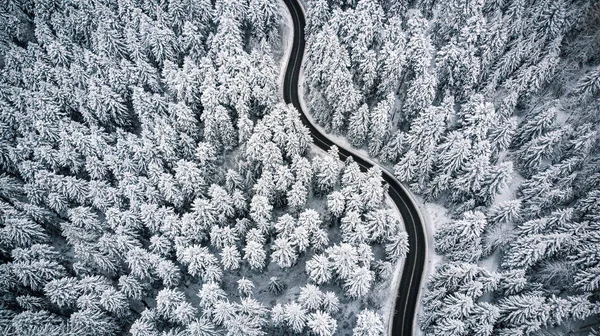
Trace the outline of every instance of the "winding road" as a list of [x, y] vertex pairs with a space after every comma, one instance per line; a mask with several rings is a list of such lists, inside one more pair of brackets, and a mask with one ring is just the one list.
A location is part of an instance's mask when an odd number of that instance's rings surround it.
[[[426, 256], [426, 240], [422, 221], [415, 203], [406, 188], [384, 167], [380, 167], [382, 171], [384, 181], [389, 185], [389, 195], [398, 208], [402, 216], [409, 239], [410, 250], [406, 257], [395, 303], [395, 309], [391, 331], [391, 335], [412, 335], [416, 309]], [[308, 118], [300, 103], [298, 82], [305, 48], [305, 37], [304, 33], [305, 19], [302, 7], [298, 0], [283, 0], [291, 14], [294, 26], [293, 43], [285, 74], [283, 92], [285, 103], [290, 103], [300, 112], [301, 120], [310, 131], [315, 145], [324, 150], [328, 150], [333, 145], [338, 145], [341, 160], [351, 156], [360, 166], [364, 171], [375, 165], [369, 160], [364, 158], [333, 142], [316, 128]]]

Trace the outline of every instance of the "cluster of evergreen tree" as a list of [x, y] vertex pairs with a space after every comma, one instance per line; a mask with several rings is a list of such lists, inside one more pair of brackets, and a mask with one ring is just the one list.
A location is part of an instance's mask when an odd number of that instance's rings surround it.
[[[600, 261], [599, 249], [600, 151], [597, 128], [600, 123], [600, 5], [587, 0], [509, 0], [505, 1], [417, 0], [366, 0], [348, 1], [309, 0], [307, 7], [307, 59], [304, 89], [313, 118], [328, 131], [344, 135], [354, 147], [367, 149], [370, 155], [393, 168], [396, 177], [428, 200], [440, 202], [452, 209], [452, 220], [437, 230], [434, 245], [446, 260], [429, 279], [420, 328], [431, 335], [526, 335], [550, 332], [564, 333], [595, 322], [591, 317], [599, 313]], [[518, 185], [515, 196], [500, 202], [497, 197], [509, 184]], [[493, 272], [480, 266], [487, 257], [499, 263]]]
[[[0, 3], [0, 334], [13, 335], [221, 335], [260, 335], [304, 331], [320, 336], [334, 335], [340, 306], [367, 296], [375, 283], [389, 279], [397, 260], [407, 254], [407, 237], [384, 202], [385, 188], [378, 168], [362, 172], [354, 161], [340, 162], [335, 146], [328, 155], [312, 157], [307, 150], [312, 140], [295, 110], [279, 101], [273, 48], [281, 46], [279, 27], [282, 7], [272, 0], [69, 1], [22, 0]], [[269, 280], [268, 290], [279, 302], [273, 308], [254, 293], [253, 276], [297, 266], [310, 282], [301, 288], [296, 301], [281, 296], [289, 284], [274, 276]], [[379, 314], [366, 309], [355, 320], [355, 335], [376, 335], [385, 332]], [[322, 291], [318, 286], [326, 284], [336, 291]]]

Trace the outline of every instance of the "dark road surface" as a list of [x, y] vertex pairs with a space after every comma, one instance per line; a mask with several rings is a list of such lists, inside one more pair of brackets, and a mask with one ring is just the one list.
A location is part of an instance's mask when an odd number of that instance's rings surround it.
[[[397, 295], [392, 330], [392, 335], [413, 335], [413, 325], [422, 275], [424, 269], [426, 253], [426, 243], [423, 226], [417, 208], [405, 188], [385, 168], [381, 167], [384, 181], [389, 185], [389, 195], [400, 211], [408, 234], [410, 250], [406, 258]], [[293, 20], [294, 37], [293, 44], [285, 75], [283, 91], [285, 103], [290, 103], [299, 111], [302, 121], [310, 131], [315, 145], [327, 151], [334, 143], [318, 130], [308, 119], [300, 104], [298, 93], [298, 80], [305, 48], [305, 38], [304, 33], [305, 19], [303, 10], [298, 0], [284, 0]], [[364, 171], [374, 165], [338, 145], [339, 153], [342, 160], [351, 155]]]

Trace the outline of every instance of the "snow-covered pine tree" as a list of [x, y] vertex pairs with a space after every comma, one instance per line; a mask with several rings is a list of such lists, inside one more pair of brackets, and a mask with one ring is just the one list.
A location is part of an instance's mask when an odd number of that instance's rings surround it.
[[292, 303], [287, 303], [284, 307], [284, 315], [287, 325], [291, 328], [293, 332], [298, 333], [302, 332], [302, 331], [306, 325], [307, 319], [307, 311], [299, 304], [295, 302], [290, 302]]
[[301, 210], [305, 206], [307, 199], [308, 193], [307, 189], [301, 181], [296, 181], [288, 192], [287, 195], [287, 200], [288, 204], [293, 211], [297, 212]]
[[347, 136], [351, 144], [357, 147], [361, 147], [365, 142], [368, 138], [368, 134], [370, 127], [370, 115], [368, 105], [363, 103], [359, 108], [353, 110], [350, 115], [349, 120]]
[[265, 265], [266, 253], [261, 243], [254, 241], [248, 241], [244, 249], [244, 255], [243, 259], [248, 261], [249, 264], [252, 269], [262, 269]]
[[303, 307], [309, 311], [314, 311], [320, 309], [323, 299], [323, 292], [320, 291], [318, 287], [312, 284], [308, 284], [300, 289], [300, 293], [298, 297], [298, 301]]
[[322, 306], [325, 311], [331, 314], [332, 314], [336, 313], [339, 309], [339, 300], [334, 292], [330, 291], [328, 291], [324, 293], [324, 294]]
[[239, 264], [241, 259], [241, 255], [239, 251], [236, 246], [226, 246], [222, 248], [221, 254], [221, 262], [225, 270], [231, 269], [234, 270], [239, 268]]
[[370, 124], [369, 132], [370, 136], [368, 140], [369, 154], [372, 156], [378, 156], [388, 137], [390, 126], [390, 122], [396, 98], [394, 93], [390, 93], [371, 110], [369, 118]]
[[307, 6], [306, 33], [308, 35], [314, 34], [326, 24], [330, 17], [331, 13], [328, 1], [324, 0], [310, 0], [308, 6]]
[[254, 285], [252, 281], [246, 278], [243, 277], [237, 281], [238, 292], [239, 292], [241, 296], [251, 296], [254, 288]]
[[436, 249], [448, 256], [451, 260], [471, 262], [476, 261], [481, 257], [481, 236], [487, 224], [487, 221], [484, 214], [480, 212], [474, 212], [470, 211], [463, 213], [461, 220], [454, 221], [440, 230], [436, 234]]
[[358, 263], [358, 255], [356, 249], [353, 245], [346, 243], [341, 243], [341, 244], [330, 247], [326, 251], [333, 267], [338, 276], [342, 279], [347, 279], [352, 273], [354, 269]]
[[432, 104], [436, 92], [437, 82], [437, 75], [429, 70], [425, 70], [421, 73], [417, 73], [415, 78], [410, 82], [402, 108], [402, 114], [399, 120], [401, 124], [408, 124], [425, 109]]
[[374, 276], [372, 271], [367, 267], [358, 267], [353, 270], [351, 274], [347, 276], [344, 285], [344, 286], [348, 295], [353, 298], [359, 298], [364, 296], [368, 293], [371, 288]]
[[310, 329], [312, 333], [318, 336], [333, 336], [337, 329], [337, 321], [332, 318], [330, 314], [322, 311], [317, 311], [317, 312], [309, 314], [308, 319], [307, 325]]
[[306, 272], [308, 275], [310, 280], [317, 284], [321, 284], [329, 282], [332, 278], [332, 268], [331, 263], [328, 258], [322, 255], [316, 254], [311, 259], [306, 262]]
[[296, 248], [288, 238], [284, 237], [279, 237], [274, 241], [272, 246], [273, 252], [271, 255], [272, 260], [276, 263], [283, 268], [287, 268], [291, 267], [295, 264], [298, 257], [296, 250]]
[[325, 194], [331, 191], [338, 182], [340, 172], [342, 168], [342, 164], [339, 158], [339, 152], [337, 146], [333, 145], [328, 152], [329, 156], [315, 158], [312, 163], [315, 179], [315, 186], [316, 191], [322, 194]]
[[353, 336], [380, 336], [385, 334], [385, 329], [380, 314], [371, 310], [367, 309], [363, 309], [357, 316], [356, 326], [353, 329]]
[[272, 293], [276, 295], [280, 293], [284, 290], [284, 285], [278, 277], [271, 277], [269, 281], [268, 288], [268, 290]]
[[325, 90], [325, 96], [327, 100], [333, 108], [333, 112], [331, 118], [331, 128], [334, 133], [342, 134], [346, 127], [348, 116], [354, 111], [359, 108], [359, 105], [363, 99], [359, 90], [355, 88], [352, 79], [352, 75], [346, 68], [339, 68], [334, 71], [328, 79], [329, 83]]

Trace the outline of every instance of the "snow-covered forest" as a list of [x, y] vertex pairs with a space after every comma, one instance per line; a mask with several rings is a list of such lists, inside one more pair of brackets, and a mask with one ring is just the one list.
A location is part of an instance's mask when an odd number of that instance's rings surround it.
[[429, 335], [577, 335], [597, 332], [600, 294], [600, 150], [597, 137], [600, 118], [600, 3], [586, 0], [307, 0], [307, 59], [304, 71], [305, 101], [315, 121], [331, 134], [346, 137], [350, 144], [376, 158], [426, 201], [443, 205], [450, 215], [447, 221], [436, 228], [433, 244], [444, 260], [430, 273], [419, 319], [420, 330]]
[[[392, 281], [410, 246], [397, 210], [386, 199], [387, 188], [377, 165], [364, 173], [352, 159], [340, 160], [336, 146], [327, 153], [316, 150], [297, 110], [282, 101], [279, 79], [289, 30], [284, 3], [273, 0], [6, 0], [0, 2], [0, 335], [260, 336], [293, 334], [374, 336], [387, 334], [385, 301], [394, 295]], [[303, 72], [303, 96], [312, 118], [322, 129], [380, 163], [427, 202], [445, 210], [444, 221], [431, 227], [436, 262], [425, 283], [417, 325], [426, 336], [598, 335], [600, 303], [600, 3], [590, 0], [306, 0], [306, 51]]]
[[295, 109], [282, 103], [278, 81], [283, 54], [283, 3], [270, 0], [117, 0], [7, 0], [0, 3], [0, 335], [154, 336], [267, 335], [311, 334], [321, 336], [338, 334], [383, 335], [382, 297], [389, 297], [391, 277], [408, 250], [408, 239], [398, 215], [386, 202], [386, 190], [378, 167], [362, 173], [355, 161], [340, 161], [335, 146], [326, 154], [310, 149], [312, 139]]

